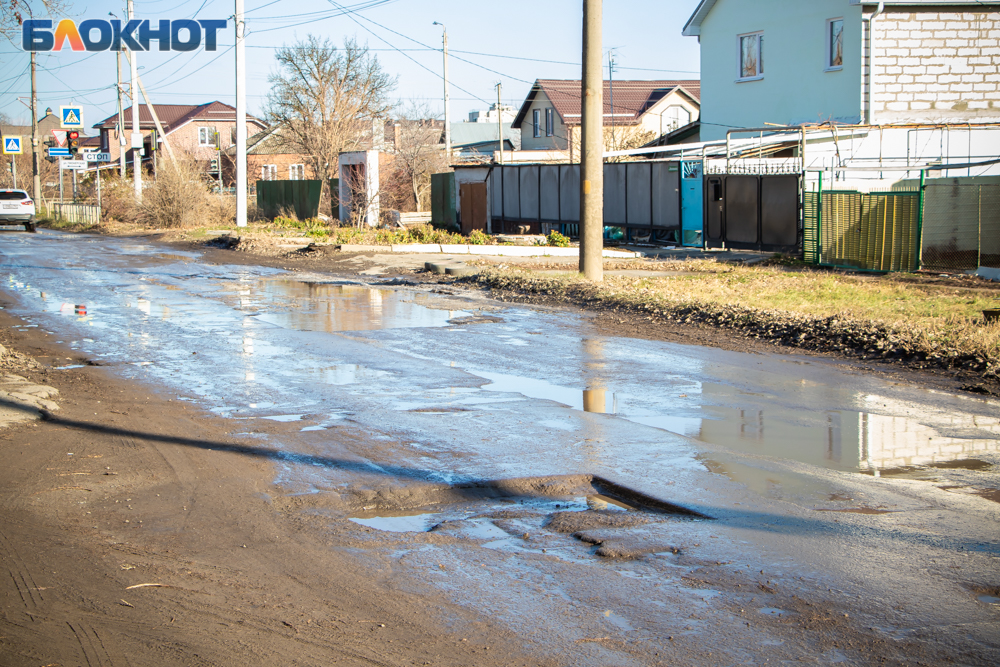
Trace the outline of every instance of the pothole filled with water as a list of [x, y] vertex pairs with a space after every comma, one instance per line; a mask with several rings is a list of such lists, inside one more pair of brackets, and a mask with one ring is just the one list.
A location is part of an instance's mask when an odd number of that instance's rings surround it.
[[680, 549], [664, 541], [653, 528], [658, 524], [684, 519], [705, 519], [710, 518], [691, 510], [647, 495], [598, 477], [588, 476], [543, 477], [491, 481], [420, 491], [407, 490], [405, 494], [413, 499], [423, 497], [432, 502], [408, 508], [366, 507], [347, 518], [354, 523], [385, 532], [419, 532], [478, 541], [483, 548], [504, 551], [549, 554], [559, 558], [577, 559], [594, 555], [605, 558], [632, 559], [651, 554], [678, 554]]

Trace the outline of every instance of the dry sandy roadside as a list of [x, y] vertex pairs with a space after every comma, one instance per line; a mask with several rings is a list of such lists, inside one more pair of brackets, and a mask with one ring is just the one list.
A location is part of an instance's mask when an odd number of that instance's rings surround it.
[[12, 425], [0, 433], [0, 664], [13, 666], [64, 665], [265, 665], [288, 664], [442, 665], [547, 664], [526, 656], [519, 638], [471, 611], [451, 604], [429, 589], [414, 592], [420, 583], [396, 581], [390, 564], [356, 560], [295, 521], [292, 509], [273, 487], [273, 463], [253, 443], [230, 436], [232, 425], [186, 404], [114, 377], [107, 369], [91, 366], [62, 371], [48, 367], [87, 363], [40, 329], [12, 330], [17, 320], [0, 312], [0, 343], [34, 356], [42, 368], [18, 370], [28, 379], [57, 388], [59, 409], [42, 420]]

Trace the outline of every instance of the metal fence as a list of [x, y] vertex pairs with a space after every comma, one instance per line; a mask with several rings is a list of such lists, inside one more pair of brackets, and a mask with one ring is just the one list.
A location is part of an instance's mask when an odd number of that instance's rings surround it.
[[301, 220], [318, 217], [322, 186], [322, 180], [276, 180], [274, 181], [256, 181], [257, 206], [267, 217], [292, 212]]
[[807, 193], [804, 215], [804, 259], [821, 265], [875, 271], [915, 271], [919, 266], [919, 245], [921, 218], [921, 191], [900, 191], [864, 193], [849, 191], [829, 191]]
[[[519, 226], [529, 226], [534, 233], [540, 232], [542, 224], [558, 225], [571, 233], [580, 220], [580, 164], [545, 165], [493, 166], [488, 179], [490, 196], [489, 208], [495, 231], [512, 231]], [[632, 229], [658, 232], [681, 229], [681, 194], [680, 163], [676, 161], [611, 163], [604, 165], [604, 225]], [[700, 209], [698, 219], [691, 226], [701, 230]]]
[[77, 204], [54, 202], [51, 204], [53, 216], [57, 219], [76, 224], [88, 224], [95, 225], [100, 223], [101, 217], [101, 209], [99, 205]]
[[922, 269], [947, 272], [973, 271], [980, 267], [1000, 268], [1000, 183], [975, 183], [976, 179], [947, 178], [927, 181], [924, 192], [924, 212], [922, 240]]

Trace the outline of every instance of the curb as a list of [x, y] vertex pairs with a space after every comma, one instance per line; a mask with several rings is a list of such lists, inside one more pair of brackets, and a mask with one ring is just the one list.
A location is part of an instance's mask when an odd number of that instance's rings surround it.
[[[486, 256], [529, 257], [579, 257], [579, 249], [574, 247], [526, 246], [459, 245], [453, 244], [410, 244], [389, 246], [341, 244], [333, 247], [339, 252], [388, 252], [406, 254], [462, 254]], [[606, 258], [629, 259], [641, 257], [641, 253], [628, 251], [606, 250], [601, 255]]]

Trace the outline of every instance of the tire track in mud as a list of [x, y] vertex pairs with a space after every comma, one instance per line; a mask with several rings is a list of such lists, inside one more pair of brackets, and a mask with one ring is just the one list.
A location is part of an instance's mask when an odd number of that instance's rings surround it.
[[78, 622], [74, 623], [67, 620], [66, 624], [73, 635], [83, 655], [85, 663], [88, 667], [125, 667], [129, 664], [126, 658], [120, 657], [115, 661], [101, 636], [94, 627]]
[[26, 564], [11, 541], [4, 533], [0, 531], [0, 554], [11, 579], [18, 594], [33, 621], [35, 620], [33, 613], [38, 611], [44, 602], [43, 590], [34, 580]]

